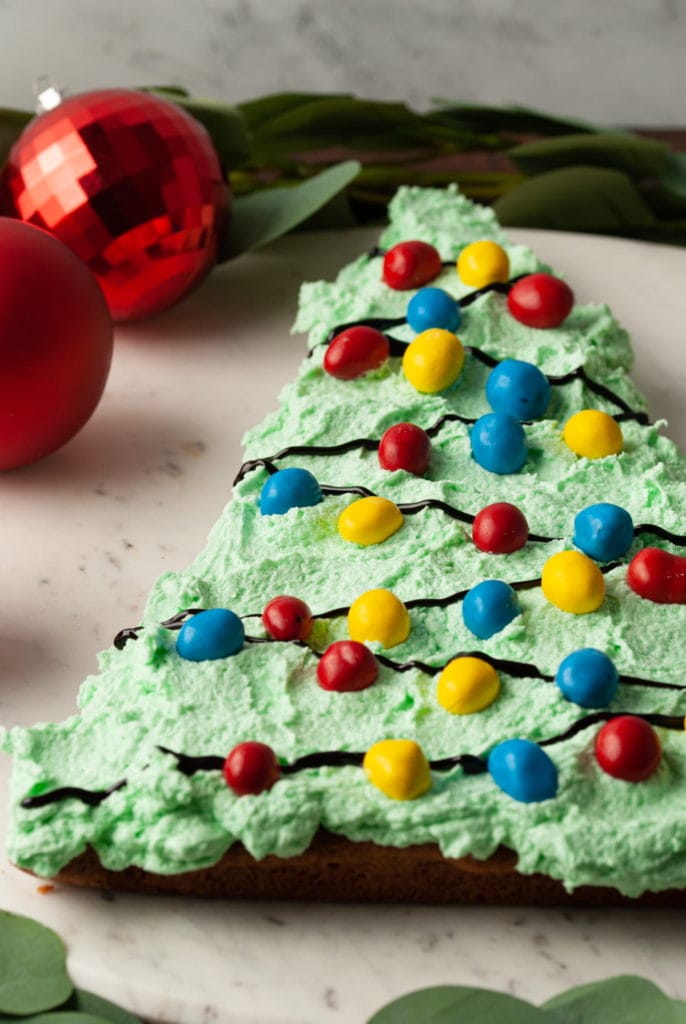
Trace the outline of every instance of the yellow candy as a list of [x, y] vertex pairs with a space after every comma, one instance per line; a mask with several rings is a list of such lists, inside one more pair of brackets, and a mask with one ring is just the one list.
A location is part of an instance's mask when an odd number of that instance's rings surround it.
[[348, 615], [348, 626], [350, 638], [359, 642], [378, 641], [386, 648], [391, 648], [403, 642], [410, 633], [410, 617], [403, 603], [389, 590], [381, 588], [363, 592], [351, 605]]
[[450, 713], [463, 715], [475, 713], [489, 706], [497, 698], [500, 688], [500, 681], [497, 671], [487, 662], [477, 657], [463, 656], [453, 660], [444, 668], [439, 677], [437, 687], [437, 698], [442, 707]]
[[366, 546], [379, 543], [391, 536], [403, 525], [403, 516], [397, 506], [391, 501], [382, 497], [372, 496], [355, 501], [340, 514], [338, 521], [338, 530], [344, 540]]
[[542, 590], [547, 599], [561, 610], [575, 614], [584, 614], [595, 611], [603, 602], [605, 591], [605, 580], [599, 568], [588, 556], [577, 551], [564, 551], [550, 557], [544, 565], [542, 575]]
[[431, 780], [429, 764], [420, 746], [415, 741], [404, 739], [391, 739], [377, 742], [366, 753], [363, 762], [364, 769], [371, 783], [389, 797], [396, 800], [411, 800], [420, 796], [430, 788]]
[[623, 447], [623, 436], [620, 426], [609, 414], [598, 410], [587, 409], [574, 414], [564, 427], [563, 438], [570, 449], [578, 455], [592, 459], [601, 458], [621, 452]]
[[470, 244], [460, 253], [457, 263], [457, 272], [462, 282], [476, 289], [486, 286], [495, 282], [506, 282], [509, 278], [509, 259], [507, 254], [501, 246], [492, 241], [482, 240]]
[[461, 341], [454, 333], [440, 328], [432, 328], [418, 334], [405, 351], [402, 362], [403, 373], [410, 384], [422, 393], [433, 394], [444, 390], [452, 384], [460, 374], [464, 363], [464, 351]]

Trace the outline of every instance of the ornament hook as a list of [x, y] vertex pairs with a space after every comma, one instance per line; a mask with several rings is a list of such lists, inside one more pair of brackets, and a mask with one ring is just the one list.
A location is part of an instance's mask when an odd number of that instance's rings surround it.
[[64, 91], [62, 86], [58, 85], [50, 76], [44, 75], [34, 80], [33, 85], [33, 93], [36, 101], [35, 108], [37, 114], [45, 113], [57, 107], [62, 101], [64, 97]]

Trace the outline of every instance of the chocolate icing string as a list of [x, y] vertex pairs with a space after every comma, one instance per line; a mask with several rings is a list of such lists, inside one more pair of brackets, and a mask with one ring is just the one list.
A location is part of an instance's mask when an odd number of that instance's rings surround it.
[[[584, 716], [561, 733], [543, 740], [533, 741], [542, 748], [564, 742], [593, 725], [608, 721], [626, 714], [641, 718], [653, 726], [678, 731], [684, 731], [684, 716], [657, 713], [642, 713], [618, 711], [599, 711]], [[24, 809], [35, 809], [70, 798], [78, 799], [89, 806], [97, 806], [114, 792], [125, 787], [128, 780], [122, 779], [108, 789], [102, 790], [90, 790], [66, 786], [32, 797], [26, 797], [20, 802]], [[300, 771], [327, 767], [362, 766], [365, 753], [338, 750], [311, 753], [279, 765], [282, 775], [293, 775]], [[226, 757], [211, 755], [193, 756], [178, 752], [164, 746], [158, 746], [158, 750], [175, 758], [177, 770], [189, 777], [200, 771], [222, 770]], [[460, 766], [466, 775], [485, 774], [488, 770], [487, 755], [460, 754], [429, 760], [431, 771], [448, 772]]]

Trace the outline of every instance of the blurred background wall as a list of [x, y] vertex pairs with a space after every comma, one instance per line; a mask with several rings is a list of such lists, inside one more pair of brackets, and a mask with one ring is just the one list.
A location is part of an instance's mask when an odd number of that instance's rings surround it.
[[197, 94], [237, 101], [280, 90], [351, 91], [368, 98], [401, 99], [423, 108], [434, 98], [491, 103], [514, 102], [609, 124], [679, 126], [685, 124], [686, 0], [339, 0], [49, 0], [0, 0], [0, 106], [32, 107], [31, 82], [38, 75], [49, 74], [73, 91], [106, 85], [181, 84]]

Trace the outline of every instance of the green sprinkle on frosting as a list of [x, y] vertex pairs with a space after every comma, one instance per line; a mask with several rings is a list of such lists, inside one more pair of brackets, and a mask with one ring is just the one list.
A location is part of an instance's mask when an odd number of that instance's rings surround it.
[[[663, 758], [657, 774], [637, 785], [604, 775], [590, 754], [594, 727], [548, 749], [561, 778], [556, 799], [520, 804], [500, 791], [488, 774], [436, 773], [429, 793], [403, 803], [385, 797], [356, 766], [303, 770], [258, 796], [236, 797], [216, 770], [183, 775], [158, 744], [191, 755], [224, 755], [242, 740], [268, 742], [282, 760], [331, 749], [363, 751], [383, 738], [415, 738], [429, 759], [486, 752], [498, 741], [519, 736], [537, 741], [563, 732], [584, 714], [551, 683], [501, 674], [502, 690], [494, 703], [478, 714], [453, 717], [437, 704], [434, 677], [416, 670], [399, 673], [382, 666], [377, 684], [359, 693], [330, 693], [318, 688], [313, 652], [291, 643], [248, 644], [234, 658], [198, 663], [181, 660], [162, 621], [187, 608], [229, 607], [241, 615], [257, 614], [277, 593], [297, 594], [316, 612], [350, 604], [365, 589], [387, 586], [403, 600], [449, 595], [486, 579], [536, 580], [548, 556], [570, 546], [574, 515], [586, 505], [605, 500], [625, 507], [635, 519], [685, 533], [686, 461], [656, 426], [623, 421], [624, 449], [620, 455], [592, 461], [576, 457], [561, 440], [562, 424], [581, 407], [619, 411], [577, 379], [554, 389], [545, 419], [525, 427], [530, 458], [514, 476], [491, 475], [471, 459], [468, 426], [450, 421], [433, 438], [433, 458], [425, 479], [380, 469], [375, 451], [284, 457], [277, 466], [303, 466], [324, 485], [361, 485], [398, 503], [434, 498], [472, 514], [494, 501], [507, 500], [523, 509], [533, 533], [559, 538], [547, 544], [533, 543], [506, 557], [478, 552], [467, 527], [432, 508], [406, 518], [400, 530], [383, 543], [366, 548], [342, 541], [335, 523], [355, 495], [327, 496], [320, 505], [263, 518], [256, 504], [267, 470], [257, 467], [243, 477], [202, 551], [187, 570], [162, 575], [150, 594], [139, 639], [101, 653], [99, 674], [85, 680], [79, 694], [80, 713], [63, 722], [9, 730], [0, 740], [14, 757], [8, 849], [14, 863], [50, 877], [90, 845], [113, 871], [133, 865], [164, 875], [211, 866], [238, 840], [255, 856], [291, 856], [306, 849], [320, 827], [357, 841], [397, 846], [434, 842], [447, 857], [488, 857], [501, 843], [515, 850], [522, 873], [544, 872], [571, 889], [583, 884], [613, 886], [628, 895], [686, 885], [686, 735], [662, 730]], [[403, 316], [409, 296], [381, 283], [380, 259], [360, 256], [334, 281], [303, 284], [295, 331], [306, 332], [313, 352], [280, 397], [278, 408], [246, 436], [246, 460], [270, 457], [290, 444], [328, 446], [356, 437], [379, 438], [388, 426], [406, 420], [427, 428], [449, 411], [473, 418], [490, 411], [483, 391], [488, 369], [468, 354], [458, 382], [440, 395], [420, 395], [405, 381], [396, 357], [374, 373], [353, 381], [337, 381], [322, 371], [323, 341], [334, 325], [363, 318]], [[412, 609], [410, 637], [388, 653], [399, 662], [417, 659], [438, 667], [464, 649], [533, 664], [548, 675], [576, 648], [592, 646], [611, 654], [621, 674], [684, 683], [680, 653], [686, 622], [685, 606], [652, 604], [630, 591], [622, 565], [606, 574], [606, 600], [597, 612], [577, 618], [548, 604], [538, 586], [519, 592], [522, 614], [489, 640], [479, 641], [463, 626], [460, 605]], [[529, 360], [548, 374], [565, 374], [583, 365], [588, 376], [613, 390], [636, 411], [647, 407], [628, 375], [633, 359], [627, 335], [606, 306], [576, 306], [561, 328], [531, 330], [510, 317], [503, 296], [491, 293], [464, 309], [459, 337], [495, 357]], [[455, 190], [404, 188], [394, 198], [382, 246], [413, 238], [432, 243], [447, 261], [473, 240], [490, 237], [506, 247], [513, 275], [544, 269], [530, 249], [509, 244], [491, 211], [471, 204]], [[686, 693], [622, 685], [610, 710], [686, 714]], [[66, 785], [105, 790], [124, 777], [128, 783], [93, 808], [71, 798], [34, 809], [21, 808], [22, 798]], [[318, 651], [347, 635], [346, 618], [318, 620], [309, 643]], [[459, 297], [469, 292], [449, 266], [434, 283]], [[626, 558], [648, 543], [679, 551], [667, 542], [641, 535]], [[246, 620], [247, 632], [265, 636], [259, 618]], [[404, 325], [393, 335], [411, 341], [413, 331]]]

